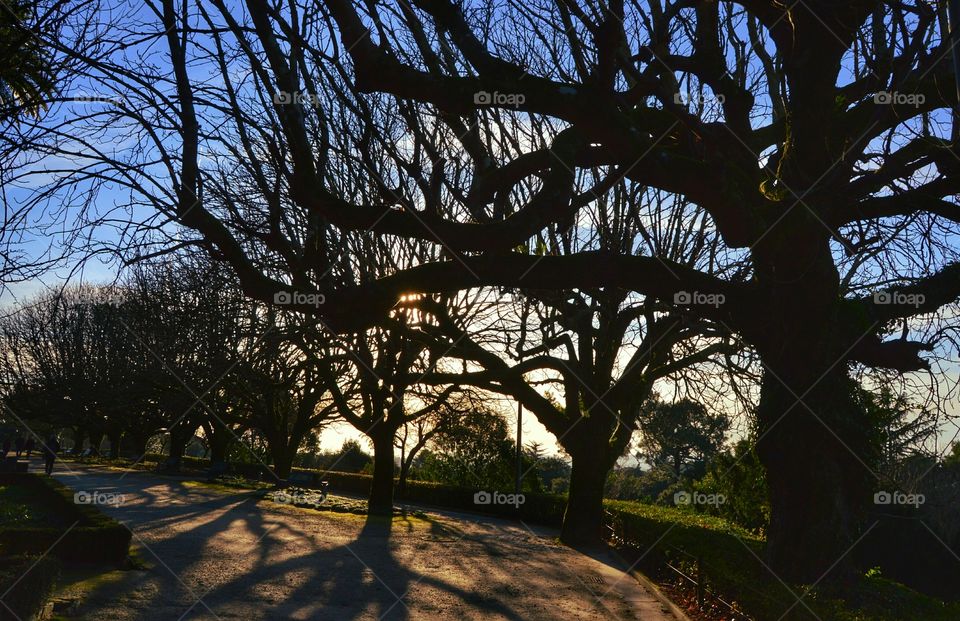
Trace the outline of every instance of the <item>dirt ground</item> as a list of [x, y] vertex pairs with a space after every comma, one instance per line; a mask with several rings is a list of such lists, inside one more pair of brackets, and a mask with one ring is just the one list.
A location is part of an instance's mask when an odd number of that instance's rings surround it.
[[392, 521], [303, 509], [277, 504], [250, 494], [215, 490], [182, 479], [61, 463], [55, 476], [77, 491], [122, 494], [122, 503], [103, 509], [130, 528], [142, 568], [113, 571], [103, 577], [71, 582], [69, 573], [58, 596], [60, 612], [74, 618], [124, 621], [197, 619], [296, 620], [410, 619], [449, 620], [592, 620], [609, 619], [659, 621], [674, 619], [653, 595], [625, 572], [625, 564], [605, 550], [579, 552], [558, 544], [556, 531], [478, 515], [428, 510], [426, 518], [398, 517]]

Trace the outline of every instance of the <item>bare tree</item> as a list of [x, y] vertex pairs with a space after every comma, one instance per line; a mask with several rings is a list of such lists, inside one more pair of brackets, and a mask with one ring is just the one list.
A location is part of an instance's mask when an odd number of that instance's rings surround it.
[[[408, 477], [415, 460], [434, 439], [443, 434], [472, 411], [483, 407], [483, 396], [476, 391], [463, 390], [440, 401], [439, 406], [424, 414], [404, 423], [400, 429], [395, 442], [395, 448], [400, 451], [398, 481], [397, 490], [400, 497], [404, 497]], [[433, 402], [437, 401], [436, 395], [431, 395]]]
[[290, 473], [296, 455], [311, 433], [332, 421], [337, 408], [323, 380], [328, 364], [316, 364], [315, 359], [304, 355], [288, 334], [296, 331], [296, 317], [280, 316], [278, 310], [256, 306], [251, 309], [250, 333], [237, 352], [239, 358], [229, 371], [228, 387], [236, 396], [236, 402], [228, 421], [241, 421], [248, 427], [256, 430], [265, 438], [273, 463], [272, 475], [279, 481], [285, 481]]

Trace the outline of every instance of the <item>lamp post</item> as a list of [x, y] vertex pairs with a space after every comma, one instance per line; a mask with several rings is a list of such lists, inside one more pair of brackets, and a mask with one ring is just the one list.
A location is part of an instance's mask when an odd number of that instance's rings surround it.
[[[522, 476], [522, 430], [523, 408], [522, 403], [518, 396], [517, 403], [516, 447], [516, 452], [515, 459], [516, 463], [515, 480], [515, 495], [521, 494]], [[522, 348], [522, 344], [518, 344], [517, 351], [519, 362], [521, 365], [525, 353]], [[521, 380], [523, 375], [521, 372]]]
[[522, 403], [518, 400], [517, 420], [516, 441], [516, 461], [515, 494], [519, 495], [521, 491], [522, 475], [522, 424], [523, 408]]

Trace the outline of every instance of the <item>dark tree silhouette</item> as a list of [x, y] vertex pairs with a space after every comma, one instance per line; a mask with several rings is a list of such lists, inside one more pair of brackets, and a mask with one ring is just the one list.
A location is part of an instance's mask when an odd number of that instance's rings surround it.
[[52, 15], [56, 15], [59, 2], [48, 7], [47, 3], [34, 0], [12, 0], [0, 6], [0, 122], [22, 114], [36, 114], [44, 107], [49, 97], [53, 95], [56, 85], [56, 78], [51, 52], [44, 44], [44, 37], [56, 36]]
[[704, 467], [722, 448], [730, 422], [725, 414], [711, 412], [703, 405], [687, 399], [670, 403], [652, 399], [644, 408], [645, 412], [640, 418], [641, 438], [639, 445], [646, 460], [654, 465], [668, 467], [678, 481], [687, 467], [697, 465]]

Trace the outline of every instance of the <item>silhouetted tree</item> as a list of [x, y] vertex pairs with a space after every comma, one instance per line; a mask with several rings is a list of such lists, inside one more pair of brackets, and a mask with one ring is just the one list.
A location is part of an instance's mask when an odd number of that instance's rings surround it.
[[646, 404], [644, 414], [640, 420], [641, 440], [639, 444], [644, 458], [655, 467], [667, 467], [672, 473], [676, 480], [680, 480], [689, 468], [695, 470], [694, 476], [700, 476], [707, 465], [722, 449], [731, 422], [723, 412], [711, 412], [702, 404], [686, 399], [670, 402], [653, 399]]

